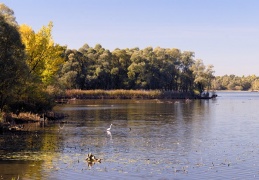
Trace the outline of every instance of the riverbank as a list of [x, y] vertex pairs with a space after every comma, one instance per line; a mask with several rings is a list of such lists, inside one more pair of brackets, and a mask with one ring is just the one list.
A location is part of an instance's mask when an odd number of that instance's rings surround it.
[[62, 113], [58, 113], [51, 111], [46, 113], [39, 115], [40, 114], [26, 113], [19, 113], [18, 115], [13, 113], [4, 113], [0, 114], [1, 115], [0, 122], [0, 132], [3, 131], [25, 131], [27, 130], [23, 128], [23, 124], [34, 123], [44, 123], [47, 121], [59, 120], [64, 118], [68, 116]]

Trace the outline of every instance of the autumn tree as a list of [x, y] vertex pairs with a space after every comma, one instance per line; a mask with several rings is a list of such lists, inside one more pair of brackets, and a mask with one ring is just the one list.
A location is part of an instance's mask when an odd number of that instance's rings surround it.
[[47, 26], [43, 26], [36, 34], [32, 29], [32, 28], [27, 25], [21, 25], [19, 29], [21, 34], [23, 44], [25, 45], [26, 61], [30, 69], [30, 73], [36, 77], [39, 81], [44, 83], [44, 84], [48, 85], [52, 83], [55, 75], [59, 69], [60, 65], [64, 62], [64, 54], [66, 47], [64, 47], [54, 43], [53, 39], [51, 34], [53, 25], [51, 21]]
[[[0, 4], [0, 83], [0, 105], [1, 111], [9, 111], [17, 113], [24, 111], [28, 111], [37, 113], [46, 111], [52, 108], [54, 104], [53, 98], [46, 89], [46, 86], [51, 80], [57, 70], [60, 63], [54, 57], [60, 57], [59, 51], [63, 50], [62, 47], [53, 45], [55, 48], [43, 45], [48, 44], [46, 36], [50, 35], [49, 28], [43, 28], [39, 37], [29, 28], [20, 28], [15, 20], [14, 13], [13, 11], [3, 4]], [[39, 56], [37, 51], [30, 51], [33, 49], [44, 49], [46, 46], [48, 50], [48, 55], [45, 56], [49, 58], [43, 63], [37, 59], [41, 59], [37, 57], [45, 57], [44, 51], [41, 51]], [[41, 47], [37, 47], [37, 42], [44, 41], [39, 46]], [[38, 58], [33, 59], [34, 55]], [[21, 32], [23, 32], [23, 36], [21, 36]]]

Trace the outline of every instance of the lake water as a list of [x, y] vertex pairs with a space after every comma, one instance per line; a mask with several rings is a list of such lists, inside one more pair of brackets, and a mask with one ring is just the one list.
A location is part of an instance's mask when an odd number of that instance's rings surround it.
[[[259, 93], [253, 92], [218, 92], [218, 98], [210, 100], [193, 100], [187, 102], [183, 100], [81, 100], [72, 101], [68, 104], [57, 106], [54, 110], [70, 115], [60, 123], [49, 123], [43, 128], [35, 124], [27, 126], [28, 130], [34, 129], [34, 131], [23, 133], [19, 132], [0, 134], [0, 179], [79, 179], [192, 179], [259, 179]], [[102, 159], [101, 163], [89, 164], [85, 160], [89, 152]], [[105, 130], [113, 123], [110, 133]]]

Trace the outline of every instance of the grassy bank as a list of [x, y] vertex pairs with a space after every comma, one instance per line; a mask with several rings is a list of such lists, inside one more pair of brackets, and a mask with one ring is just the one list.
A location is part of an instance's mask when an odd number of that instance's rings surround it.
[[67, 90], [66, 93], [65, 98], [72, 99], [72, 98], [81, 99], [184, 99], [188, 98], [191, 99], [196, 97], [195, 95], [191, 93], [187, 93], [171, 91], [151, 90], [81, 90], [75, 89], [73, 90]]

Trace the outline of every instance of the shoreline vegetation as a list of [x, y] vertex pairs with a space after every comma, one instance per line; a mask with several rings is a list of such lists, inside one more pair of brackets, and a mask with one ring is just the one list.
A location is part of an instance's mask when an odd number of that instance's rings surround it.
[[72, 98], [81, 99], [161, 99], [166, 97], [166, 95], [168, 99], [170, 95], [171, 98], [176, 98], [190, 97], [189, 93], [163, 93], [162, 91], [158, 90], [125, 90], [121, 89], [117, 90], [78, 90], [74, 89], [76, 90], [67, 90], [66, 93], [65, 97], [69, 99], [74, 99]]
[[0, 132], [7, 131], [29, 131], [29, 130], [24, 128], [23, 124], [36, 123], [40, 123], [40, 126], [44, 126], [48, 120], [49, 121], [61, 120], [68, 116], [62, 113], [59, 113], [51, 111], [46, 113], [39, 115], [41, 114], [36, 114], [32, 113], [24, 112], [18, 114], [10, 113], [6, 113], [4, 112], [0, 113]]
[[66, 90], [65, 95], [63, 96], [57, 97], [56, 103], [57, 102], [62, 102], [62, 100], [77, 99], [205, 99], [205, 98], [209, 99], [215, 97], [216, 97], [214, 92], [212, 92], [212, 95], [208, 92], [201, 95], [191, 92], [166, 91], [162, 90], [126, 90], [122, 89], [112, 90], [100, 90], [102, 89], [94, 90], [86, 90], [75, 89], [71, 90]]

